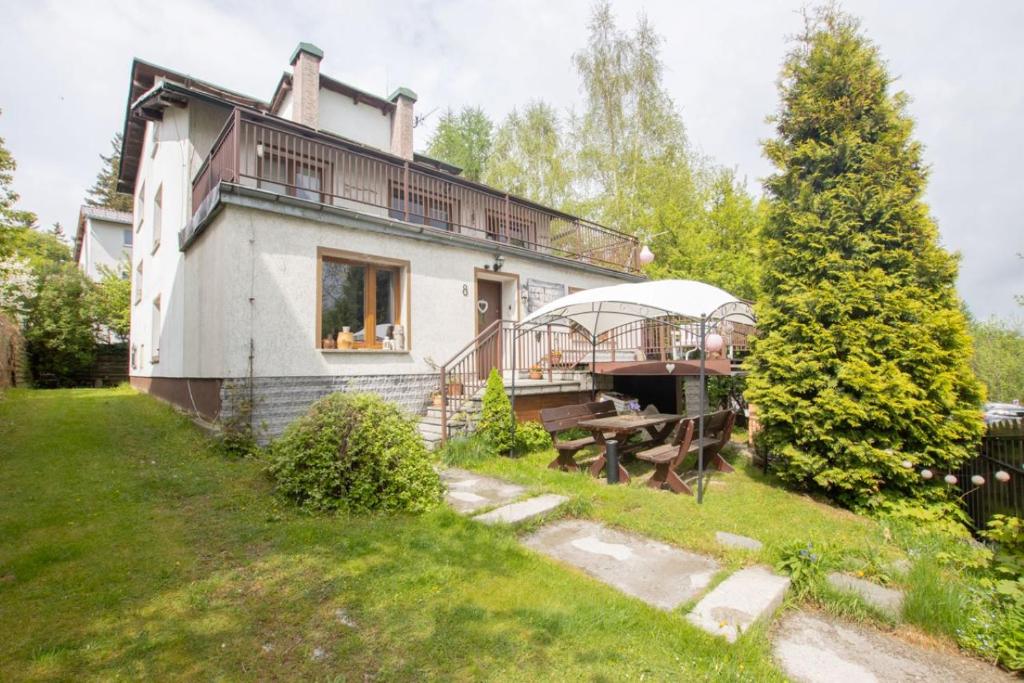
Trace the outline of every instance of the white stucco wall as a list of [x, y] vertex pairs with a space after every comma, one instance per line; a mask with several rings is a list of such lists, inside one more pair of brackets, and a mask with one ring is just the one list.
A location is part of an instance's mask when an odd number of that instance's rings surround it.
[[[190, 309], [186, 321], [189, 344], [183, 376], [200, 377], [246, 377], [251, 338], [254, 350], [253, 372], [256, 377], [425, 373], [434, 371], [425, 358], [444, 363], [476, 335], [475, 270], [494, 260], [490, 253], [455, 245], [434, 243], [343, 227], [251, 208], [228, 205], [187, 252], [186, 263]], [[318, 246], [411, 262], [405, 285], [411, 288], [405, 321], [412, 345], [408, 353], [376, 352], [334, 353], [316, 349], [317, 277], [316, 263]], [[503, 276], [517, 275], [522, 286], [532, 277], [583, 289], [622, 282], [617, 278], [506, 254]], [[503, 291], [503, 306], [522, 305], [510, 282]], [[503, 317], [516, 317], [521, 313], [514, 309], [503, 311]]]
[[123, 260], [131, 257], [131, 246], [124, 246], [124, 229], [132, 230], [131, 225], [94, 218], [86, 218], [86, 223], [79, 263], [84, 273], [90, 278], [97, 281], [102, 279], [101, 267], [106, 267], [116, 271], [118, 264]]
[[[391, 116], [383, 114], [380, 109], [369, 105], [354, 102], [352, 98], [321, 87], [319, 94], [319, 128], [324, 130], [385, 151], [390, 151]], [[282, 117], [287, 115], [279, 113]]]

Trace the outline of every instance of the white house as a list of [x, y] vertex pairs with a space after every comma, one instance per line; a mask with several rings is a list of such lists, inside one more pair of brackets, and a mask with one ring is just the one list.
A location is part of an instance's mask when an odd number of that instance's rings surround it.
[[[133, 385], [214, 420], [252, 399], [253, 421], [272, 436], [317, 397], [334, 390], [373, 390], [421, 414], [440, 385], [439, 367], [452, 368], [451, 378], [476, 387], [491, 365], [508, 371], [512, 344], [502, 344], [504, 324], [569, 291], [640, 279], [635, 238], [462, 178], [458, 169], [413, 152], [415, 93], [402, 87], [384, 99], [320, 74], [321, 50], [302, 42], [267, 102], [138, 60], [133, 63], [118, 187], [134, 194], [131, 371]], [[551, 347], [551, 340], [520, 340], [518, 367]], [[577, 399], [582, 385], [555, 382], [544, 390]]]
[[96, 281], [102, 279], [104, 269], [109, 269], [116, 272], [119, 264], [131, 260], [133, 234], [132, 227], [132, 214], [100, 207], [82, 206], [79, 214], [74, 245], [74, 257], [79, 266], [88, 277]]

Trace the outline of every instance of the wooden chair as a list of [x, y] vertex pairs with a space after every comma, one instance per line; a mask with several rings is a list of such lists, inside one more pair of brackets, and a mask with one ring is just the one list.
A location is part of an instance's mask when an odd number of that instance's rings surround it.
[[636, 458], [655, 464], [655, 470], [647, 483], [649, 487], [660, 489], [666, 487], [673, 492], [693, 495], [692, 490], [676, 472], [690, 453], [698, 453], [701, 443], [704, 447], [705, 466], [710, 466], [722, 472], [735, 471], [721, 455], [721, 450], [729, 441], [736, 414], [728, 409], [705, 416], [704, 441], [697, 440], [698, 418], [689, 418], [680, 422], [670, 442], [660, 446], [637, 452]]
[[592, 435], [570, 440], [560, 440], [558, 434], [578, 426], [580, 421], [589, 419], [613, 416], [617, 414], [612, 401], [602, 401], [540, 410], [541, 423], [551, 436], [557, 457], [547, 466], [551, 469], [566, 471], [578, 471], [579, 467], [574, 458], [576, 453], [586, 447], [597, 443]]

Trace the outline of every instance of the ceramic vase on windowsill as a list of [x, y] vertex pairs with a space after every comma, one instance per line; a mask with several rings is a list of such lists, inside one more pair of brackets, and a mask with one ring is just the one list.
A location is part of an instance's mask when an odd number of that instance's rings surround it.
[[334, 339], [330, 337], [325, 337], [322, 341], [322, 349], [336, 349], [336, 344]]
[[354, 345], [354, 336], [349, 326], [343, 326], [342, 331], [337, 334], [337, 349], [352, 349]]

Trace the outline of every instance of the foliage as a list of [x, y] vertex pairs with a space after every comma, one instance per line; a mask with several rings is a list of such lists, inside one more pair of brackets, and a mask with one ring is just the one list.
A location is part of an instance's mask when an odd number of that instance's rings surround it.
[[983, 322], [974, 322], [971, 326], [971, 333], [974, 340], [974, 351], [972, 366], [977, 377], [986, 387], [989, 400], [1004, 402], [1009, 402], [1015, 399], [1024, 399], [1024, 320], [1016, 318], [1005, 321], [993, 318]]
[[0, 136], [0, 256], [6, 256], [10, 253], [3, 250], [6, 237], [3, 233], [9, 228], [15, 226], [27, 227], [33, 225], [36, 221], [36, 215], [30, 212], [14, 209], [19, 197], [13, 188], [14, 171], [18, 168], [16, 162], [5, 146], [4, 139]]
[[133, 198], [131, 194], [122, 193], [117, 190], [117, 183], [122, 145], [122, 135], [118, 132], [111, 140], [111, 155], [99, 154], [103, 165], [98, 173], [94, 185], [88, 190], [86, 204], [90, 206], [103, 207], [130, 213], [133, 209]]
[[28, 261], [15, 256], [0, 259], [0, 311], [6, 311], [14, 314], [19, 317], [27, 313], [29, 303], [35, 291], [37, 284], [37, 279]]
[[[747, 405], [743, 395], [746, 388], [746, 378], [741, 375], [729, 375], [727, 376], [708, 376], [707, 381], [707, 395], [709, 407], [714, 410], [723, 409], [735, 409], [744, 410]], [[744, 417], [741, 411], [739, 418]]]
[[573, 195], [570, 153], [563, 132], [563, 126], [556, 111], [548, 104], [534, 100], [521, 109], [513, 109], [495, 132], [492, 150], [483, 174], [483, 181], [516, 195], [559, 209], [571, 209]]
[[449, 109], [442, 115], [435, 131], [427, 145], [427, 155], [462, 168], [462, 175], [471, 180], [480, 181], [491, 152], [493, 124], [481, 108], [466, 106], [456, 113]]
[[775, 565], [776, 570], [791, 577], [793, 590], [799, 595], [807, 594], [824, 576], [824, 561], [820, 551], [816, 551], [813, 542], [792, 544], [781, 551], [779, 559]]
[[129, 266], [128, 262], [120, 262], [116, 270], [100, 265], [101, 279], [93, 289], [92, 306], [96, 322], [112, 331], [122, 339], [127, 339], [130, 331], [131, 315], [131, 282], [128, 276]]
[[225, 402], [230, 409], [225, 417], [223, 412], [219, 424], [219, 432], [217, 443], [222, 453], [230, 457], [245, 457], [254, 456], [259, 453], [259, 447], [256, 440], [252, 423], [255, 406], [248, 387], [237, 384], [227, 384]]
[[922, 199], [927, 173], [902, 94], [889, 93], [890, 78], [876, 48], [863, 37], [855, 20], [829, 6], [809, 15], [806, 30], [785, 62], [780, 83], [781, 108], [775, 119], [776, 137], [764, 146], [777, 171], [765, 181], [770, 203], [762, 248], [763, 268], [758, 339], [754, 341], [747, 398], [758, 407], [762, 442], [772, 454], [775, 473], [788, 484], [823, 491], [850, 507], [872, 507], [899, 495], [934, 503], [951, 498], [945, 487], [928, 485], [915, 472], [923, 466], [946, 472], [973, 453], [982, 432], [979, 408], [982, 393], [969, 368], [970, 341], [955, 289], [956, 259], [940, 248], [936, 228]]
[[338, 392], [330, 395], [313, 404], [307, 413], [294, 421], [280, 438], [271, 443], [269, 471], [279, 493], [306, 509], [320, 511], [373, 512], [423, 512], [436, 506], [440, 502], [442, 488], [413, 420], [397, 407], [376, 395]]
[[551, 437], [541, 424], [535, 421], [525, 421], [517, 424], [515, 431], [515, 452], [518, 454], [524, 454], [549, 449], [552, 445]]
[[491, 369], [482, 399], [482, 409], [476, 433], [491, 446], [492, 450], [498, 454], [505, 454], [510, 453], [512, 446], [512, 439], [513, 417], [511, 404], [504, 387], [504, 383], [501, 375], [497, 369]]
[[445, 465], [461, 467], [472, 466], [494, 456], [491, 446], [477, 435], [451, 437], [439, 448], [437, 453], [440, 459]]
[[72, 385], [90, 368], [95, 356], [94, 321], [90, 302], [93, 284], [73, 263], [64, 263], [53, 267], [42, 276], [25, 320], [25, 338], [33, 375], [37, 380], [45, 378], [62, 386]]

